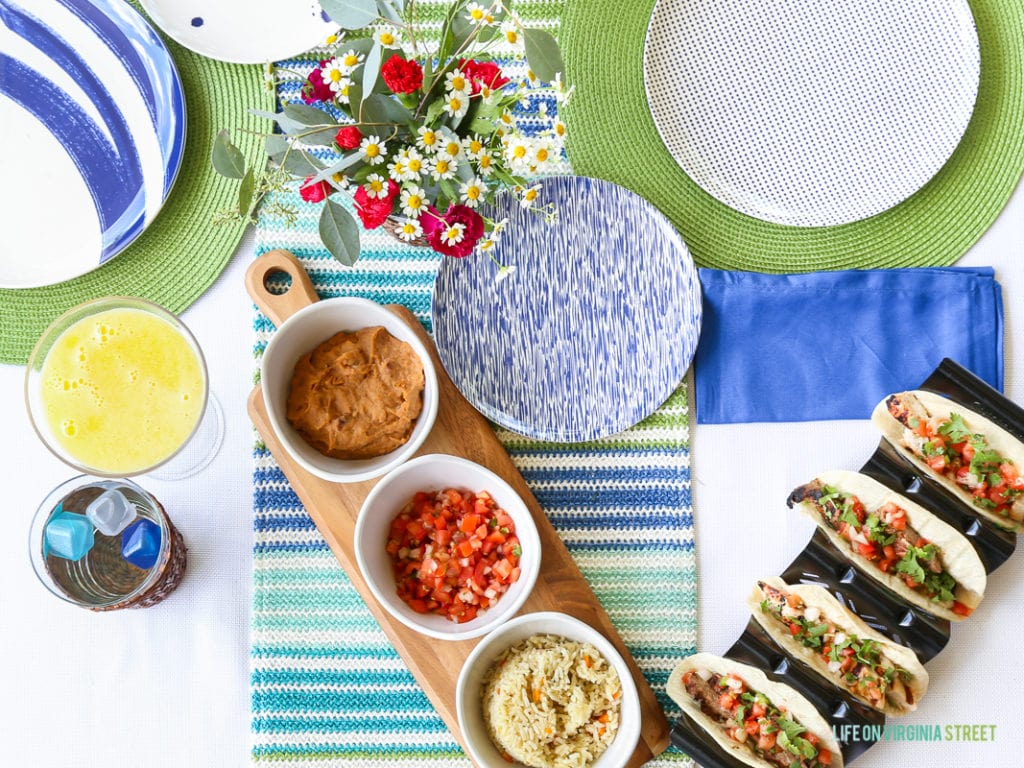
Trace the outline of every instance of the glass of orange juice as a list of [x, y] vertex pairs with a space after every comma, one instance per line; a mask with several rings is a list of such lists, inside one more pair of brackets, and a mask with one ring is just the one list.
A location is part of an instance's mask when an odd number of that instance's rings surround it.
[[[171, 480], [190, 476], [204, 468], [218, 451], [224, 430], [219, 408], [210, 396], [205, 359], [193, 335], [174, 314], [151, 302], [131, 297], [110, 297], [79, 304], [55, 320], [42, 335], [29, 359], [24, 392], [33, 427], [46, 446], [58, 457], [75, 468], [100, 477], [126, 477], [149, 473]], [[181, 451], [185, 446], [194, 442], [199, 450]]]

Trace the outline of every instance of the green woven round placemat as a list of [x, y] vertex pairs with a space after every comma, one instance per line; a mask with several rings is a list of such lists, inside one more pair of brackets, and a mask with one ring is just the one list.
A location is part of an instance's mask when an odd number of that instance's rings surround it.
[[567, 109], [568, 153], [576, 173], [604, 178], [626, 186], [654, 203], [676, 225], [698, 264], [714, 268], [772, 272], [796, 272], [837, 269], [947, 265], [953, 263], [981, 236], [1003, 208], [1024, 171], [1024, 6], [1020, 0], [971, 0], [981, 48], [981, 77], [977, 104], [963, 141], [941, 171], [924, 187], [899, 205], [866, 220], [833, 227], [803, 228], [768, 223], [737, 212], [710, 196], [684, 173], [666, 149], [656, 129], [646, 101], [643, 64], [645, 37], [655, 0], [568, 0], [562, 20], [561, 38], [568, 82], [577, 88]]
[[[248, 158], [254, 158], [263, 141], [256, 133], [268, 131], [269, 122], [251, 115], [249, 109], [274, 110], [274, 92], [266, 85], [263, 67], [226, 64], [200, 56], [164, 38], [181, 77], [186, 99], [187, 131], [183, 160], [174, 188], [154, 222], [123, 252], [87, 275], [48, 287], [0, 291], [0, 362], [24, 363], [41, 333], [55, 317], [79, 303], [105, 295], [129, 295], [148, 299], [178, 313], [193, 303], [218, 277], [237, 248], [245, 227], [239, 223], [214, 225], [211, 218], [218, 211], [236, 206], [238, 183], [215, 174], [209, 160], [215, 135], [222, 127], [231, 129], [234, 142]], [[61, 230], [58, 214], [52, 231], [39, 233], [39, 253], [61, 249], [63, 240], [74, 235]], [[23, 253], [17, 258], [33, 258], [33, 253]]]

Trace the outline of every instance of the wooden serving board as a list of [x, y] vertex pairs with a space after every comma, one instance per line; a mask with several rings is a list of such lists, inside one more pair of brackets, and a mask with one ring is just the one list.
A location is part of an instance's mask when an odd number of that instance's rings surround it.
[[[414, 315], [402, 306], [387, 307], [417, 331], [433, 358], [439, 386], [439, 407], [435, 425], [417, 454], [444, 453], [464, 457], [483, 465], [507, 481], [522, 498], [533, 515], [543, 548], [538, 581], [520, 612], [559, 611], [574, 616], [600, 631], [620, 652], [630, 668], [639, 694], [642, 716], [640, 740], [628, 766], [639, 766], [666, 750], [670, 741], [670, 726], [651, 689], [557, 533], [484, 417], [469, 404], [450, 380], [439, 359], [433, 342]], [[248, 410], [252, 421], [308, 512], [368, 607], [454, 736], [463, 744], [455, 708], [456, 682], [464, 660], [480, 638], [458, 641], [429, 640], [391, 617], [373, 597], [359, 572], [352, 540], [358, 511], [377, 479], [349, 484], [332, 483], [306, 472], [286, 453], [270, 425], [260, 387], [256, 387], [248, 399]], [[287, 251], [272, 251], [256, 260], [246, 274], [246, 288], [263, 312], [278, 326], [297, 310], [319, 299], [301, 263]], [[265, 289], [265, 279], [278, 271], [291, 275], [292, 285], [286, 293], [276, 296]]]

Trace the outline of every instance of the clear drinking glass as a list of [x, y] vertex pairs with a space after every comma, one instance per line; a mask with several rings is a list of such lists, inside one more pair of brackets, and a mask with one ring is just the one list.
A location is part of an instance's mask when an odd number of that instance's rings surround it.
[[209, 391], [206, 363], [200, 348], [190, 331], [174, 314], [151, 302], [131, 297], [109, 297], [86, 302], [61, 315], [43, 332], [28, 361], [25, 383], [25, 397], [32, 425], [46, 447], [63, 461], [81, 471], [104, 477], [125, 477], [146, 474], [170, 480], [188, 477], [206, 467], [219, 450], [223, 437], [223, 417], [219, 406]]
[[[97, 611], [147, 607], [161, 601], [177, 587], [184, 575], [187, 551], [183, 540], [157, 499], [132, 481], [125, 479], [111, 479], [82, 475], [62, 483], [41, 502], [30, 527], [29, 552], [33, 567], [40, 581], [56, 596], [75, 605]], [[45, 535], [47, 525], [54, 516], [64, 513], [84, 515], [90, 503], [105, 492], [116, 489], [132, 505], [137, 516], [124, 531], [108, 536], [94, 528], [94, 542], [88, 553], [76, 561], [65, 559], [48, 550]], [[148, 568], [137, 567], [122, 556], [123, 537], [139, 519], [145, 519], [158, 526], [160, 533], [159, 551], [152, 556], [153, 562]]]

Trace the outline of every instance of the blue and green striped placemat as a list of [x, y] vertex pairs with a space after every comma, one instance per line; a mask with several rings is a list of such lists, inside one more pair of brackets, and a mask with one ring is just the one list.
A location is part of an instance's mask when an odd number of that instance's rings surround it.
[[[264, 445], [255, 447], [254, 496], [255, 519], [252, 660], [253, 763], [284, 762], [301, 766], [346, 766], [422, 768], [468, 766], [469, 762], [361, 600]], [[586, 444], [565, 445], [536, 442], [499, 429], [498, 434], [652, 685], [671, 720], [679, 713], [663, 691], [670, 670], [696, 646], [697, 588], [691, 499], [687, 391], [682, 385], [656, 413], [624, 434]], [[322, 298], [353, 295], [408, 306], [426, 325], [434, 276], [440, 257], [430, 250], [402, 246], [381, 232], [364, 233], [361, 258], [354, 268], [341, 267], [321, 246], [316, 232], [319, 209], [290, 194], [277, 200], [299, 210], [299, 221], [292, 227], [270, 216], [261, 217], [257, 233], [257, 254], [284, 247], [301, 258]], [[526, 22], [557, 32], [562, 2], [518, 3], [517, 7]], [[254, 351], [258, 359], [275, 329], [265, 316], [256, 313]], [[507, 72], [525, 73], [525, 62], [507, 50], [499, 63]], [[282, 68], [305, 73], [316, 64], [312, 55], [282, 63]], [[540, 124], [537, 99], [521, 114], [520, 125]], [[685, 758], [673, 748], [653, 765], [677, 765]], [[279, 86], [280, 100], [297, 99], [297, 82]], [[445, 1], [420, 2], [421, 10], [439, 17]]]

